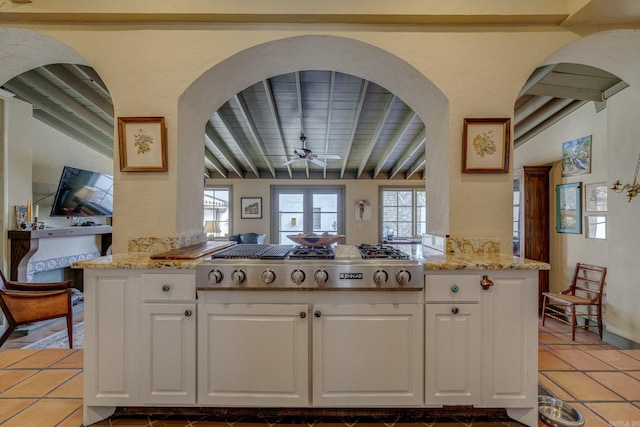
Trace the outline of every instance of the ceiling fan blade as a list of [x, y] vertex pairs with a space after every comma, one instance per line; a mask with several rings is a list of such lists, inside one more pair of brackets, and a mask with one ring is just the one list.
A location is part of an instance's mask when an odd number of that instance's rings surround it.
[[327, 163], [317, 159], [318, 158], [310, 158], [312, 159], [307, 159], [308, 161], [320, 166], [325, 167], [327, 166]]
[[283, 165], [288, 165], [298, 160], [300, 160], [300, 158], [294, 158], [284, 163]]
[[316, 157], [318, 157], [325, 159], [332, 159], [337, 160], [341, 159], [341, 156], [339, 155], [325, 154], [327, 155], [319, 155]]

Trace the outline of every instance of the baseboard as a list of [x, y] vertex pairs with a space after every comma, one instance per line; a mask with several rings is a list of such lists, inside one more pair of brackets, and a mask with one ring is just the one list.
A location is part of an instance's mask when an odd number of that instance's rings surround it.
[[603, 333], [603, 341], [620, 349], [623, 350], [640, 349], [640, 343], [638, 343], [605, 330]]

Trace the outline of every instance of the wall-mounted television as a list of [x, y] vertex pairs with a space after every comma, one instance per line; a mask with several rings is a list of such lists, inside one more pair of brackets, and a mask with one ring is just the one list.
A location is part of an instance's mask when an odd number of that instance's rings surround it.
[[53, 203], [50, 217], [112, 216], [113, 206], [113, 177], [109, 175], [104, 174], [67, 166], [65, 166], [61, 177]]

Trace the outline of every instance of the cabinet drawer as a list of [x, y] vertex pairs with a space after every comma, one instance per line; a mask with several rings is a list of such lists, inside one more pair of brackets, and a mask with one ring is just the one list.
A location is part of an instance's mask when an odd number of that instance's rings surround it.
[[190, 301], [195, 300], [196, 296], [195, 278], [195, 274], [142, 274], [141, 297], [143, 301]]
[[425, 278], [425, 297], [427, 302], [472, 301], [479, 301], [480, 297], [481, 287], [480, 283], [481, 277], [477, 275], [431, 275], [427, 274]]

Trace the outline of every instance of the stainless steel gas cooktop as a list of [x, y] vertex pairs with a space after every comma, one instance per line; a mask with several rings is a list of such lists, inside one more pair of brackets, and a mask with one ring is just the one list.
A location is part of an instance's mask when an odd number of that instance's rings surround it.
[[388, 245], [325, 246], [277, 245], [248, 245], [240, 244], [212, 255], [212, 259], [201, 262], [196, 268], [196, 284], [199, 290], [248, 289], [352, 289], [422, 289], [424, 285], [422, 265], [406, 253]]

